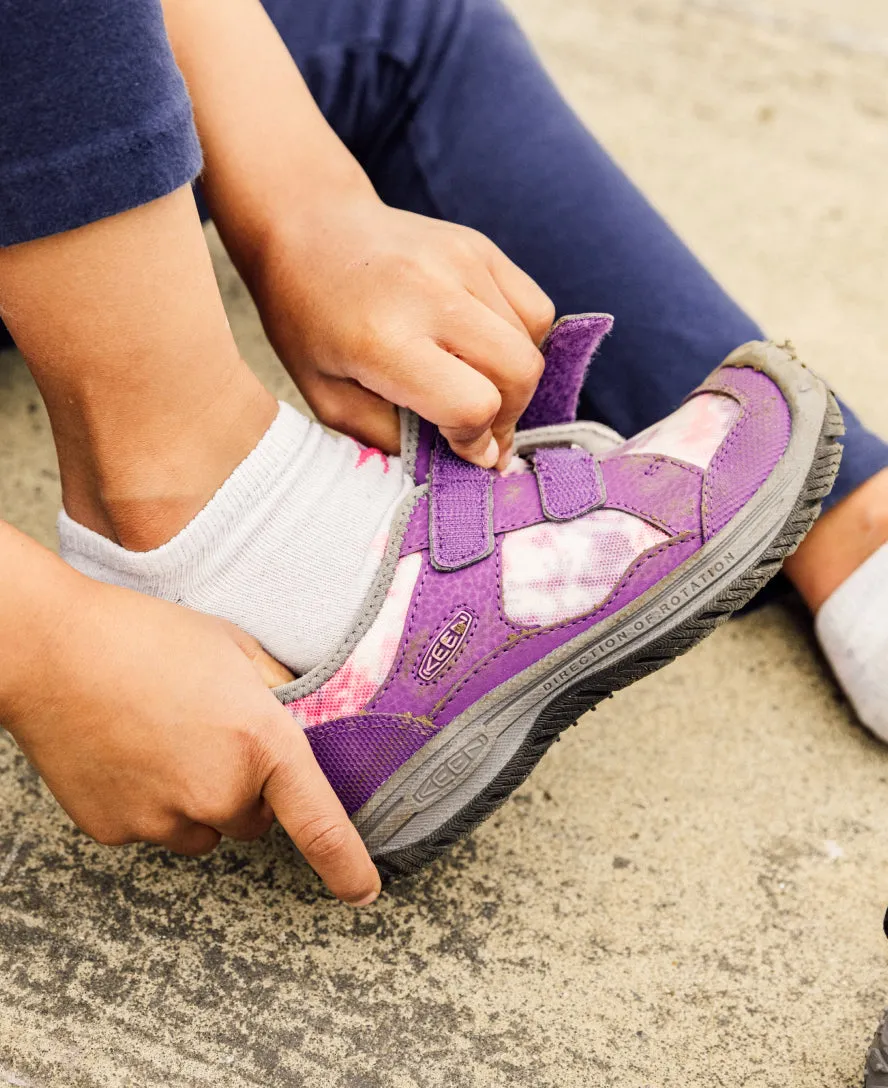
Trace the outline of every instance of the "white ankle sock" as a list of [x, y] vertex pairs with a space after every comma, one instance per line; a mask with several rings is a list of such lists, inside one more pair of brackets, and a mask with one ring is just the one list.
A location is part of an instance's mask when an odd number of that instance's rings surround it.
[[863, 724], [884, 741], [888, 741], [888, 543], [877, 551], [834, 591], [817, 613], [815, 624], [817, 637], [838, 681]]
[[238, 467], [201, 512], [169, 542], [149, 552], [131, 552], [73, 521], [63, 510], [58, 522], [62, 556], [68, 563], [90, 577], [184, 604], [191, 608], [228, 619], [257, 638], [272, 655], [295, 672], [304, 673], [331, 654], [348, 631], [379, 567], [396, 507], [413, 485], [399, 460], [362, 447], [349, 438], [332, 437], [283, 402], [275, 420], [252, 453]]

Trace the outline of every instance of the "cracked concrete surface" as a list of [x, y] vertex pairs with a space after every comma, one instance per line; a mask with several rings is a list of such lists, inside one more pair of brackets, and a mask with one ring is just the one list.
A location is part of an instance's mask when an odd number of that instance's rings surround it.
[[[774, 606], [726, 627], [688, 657], [624, 693], [567, 735], [513, 800], [451, 856], [360, 915], [329, 901], [279, 833], [251, 846], [228, 844], [198, 863], [149, 848], [105, 851], [72, 829], [8, 740], [0, 737], [0, 1083], [31, 1088], [242, 1088], [257, 1085], [345, 1088], [481, 1088], [485, 1086], [698, 1088], [849, 1088], [860, 1083], [864, 1048], [887, 993], [881, 917], [888, 895], [888, 753], [859, 729], [821, 666], [804, 616], [790, 608]], [[884, 365], [888, 247], [885, 182], [888, 153], [888, 7], [879, 0], [711, 0], [515, 0], [516, 9], [576, 108], [723, 280], [777, 336], [791, 335], [806, 358], [840, 386], [873, 425], [888, 431], [888, 379]], [[58, 484], [45, 416], [18, 357], [0, 359], [0, 513], [44, 542], [52, 543]], [[220, 255], [220, 275], [242, 349], [279, 394], [286, 388], [240, 285]]]

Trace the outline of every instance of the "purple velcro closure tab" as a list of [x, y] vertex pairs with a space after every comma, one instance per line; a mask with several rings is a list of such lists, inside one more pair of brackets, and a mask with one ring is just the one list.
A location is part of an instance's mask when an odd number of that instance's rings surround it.
[[600, 466], [596, 457], [581, 449], [571, 448], [542, 448], [534, 454], [534, 468], [538, 483], [543, 511], [548, 520], [561, 521], [573, 520], [598, 508], [605, 502], [606, 494]]
[[435, 445], [430, 476], [429, 528], [431, 563], [439, 571], [457, 570], [487, 558], [494, 550], [493, 505], [493, 477], [490, 471], [464, 461], [453, 453], [446, 441], [439, 434]]
[[604, 338], [614, 325], [611, 315], [593, 313], [564, 317], [553, 326], [541, 347], [545, 360], [545, 369], [534, 396], [519, 424], [520, 430], [573, 421], [576, 417], [580, 392], [590, 361]]

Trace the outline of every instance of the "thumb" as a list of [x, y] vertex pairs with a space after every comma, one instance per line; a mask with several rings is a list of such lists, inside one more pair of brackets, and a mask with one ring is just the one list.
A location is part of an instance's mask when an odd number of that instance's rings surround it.
[[273, 745], [276, 761], [266, 780], [262, 792], [287, 834], [334, 895], [352, 905], [367, 906], [377, 898], [381, 889], [380, 877], [358, 833], [316, 761], [306, 736], [282, 708], [281, 727]]
[[265, 685], [270, 688], [281, 686], [293, 681], [295, 677], [287, 668], [266, 652], [257, 639], [228, 621], [218, 620], [226, 629], [231, 637], [240, 649], [255, 667]]

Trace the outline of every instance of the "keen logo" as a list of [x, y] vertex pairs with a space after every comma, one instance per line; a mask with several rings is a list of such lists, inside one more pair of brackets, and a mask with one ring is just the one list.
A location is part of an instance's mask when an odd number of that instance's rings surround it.
[[442, 630], [435, 635], [422, 657], [417, 668], [417, 677], [421, 682], [428, 683], [433, 682], [454, 660], [465, 645], [475, 622], [475, 616], [466, 609], [462, 608], [454, 613]]
[[469, 742], [459, 751], [452, 755], [425, 780], [414, 795], [415, 801], [421, 804], [437, 798], [439, 796], [452, 790], [474, 765], [487, 747], [488, 741], [486, 735], [481, 735]]

